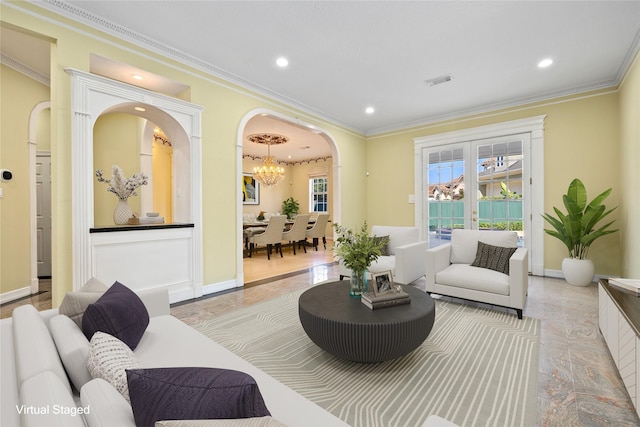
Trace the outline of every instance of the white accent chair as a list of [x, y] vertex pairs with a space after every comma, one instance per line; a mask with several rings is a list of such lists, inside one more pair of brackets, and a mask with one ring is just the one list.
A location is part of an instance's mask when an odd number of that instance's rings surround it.
[[282, 239], [282, 234], [285, 226], [286, 216], [282, 215], [274, 215], [271, 216], [264, 232], [254, 235], [249, 238], [249, 257], [252, 257], [254, 246], [259, 244], [266, 245], [267, 249], [267, 255], [269, 261], [272, 250], [274, 244], [281, 257], [283, 256], [281, 243]]
[[[411, 283], [425, 275], [424, 257], [428, 247], [428, 242], [419, 240], [419, 230], [415, 227], [387, 226], [377, 226], [372, 226], [371, 235], [380, 237], [389, 236], [386, 254], [379, 257], [367, 270], [368, 275], [388, 271], [392, 272], [394, 282], [405, 284]], [[339, 267], [340, 280], [351, 275], [351, 271], [340, 262]]]
[[305, 241], [307, 228], [310, 216], [310, 214], [298, 214], [295, 218], [293, 224], [290, 229], [282, 233], [282, 240], [287, 241], [290, 243], [293, 249], [293, 254], [296, 255], [296, 247], [301, 245], [306, 253], [306, 243]]
[[479, 241], [490, 245], [509, 248], [517, 248], [517, 233], [509, 231], [490, 231], [463, 229], [452, 230], [451, 242], [428, 250], [426, 254], [426, 292], [485, 303], [515, 309], [519, 319], [522, 319], [522, 312], [526, 299], [528, 287], [528, 257], [526, 248], [518, 248], [509, 260], [509, 275], [486, 268], [477, 267], [470, 265], [474, 262]]
[[326, 232], [326, 228], [329, 218], [329, 214], [325, 213], [318, 214], [318, 216], [314, 225], [310, 229], [306, 230], [305, 238], [312, 238], [313, 246], [316, 251], [318, 250], [318, 243], [320, 238], [322, 238], [324, 247], [326, 250], [326, 238], [325, 236]]

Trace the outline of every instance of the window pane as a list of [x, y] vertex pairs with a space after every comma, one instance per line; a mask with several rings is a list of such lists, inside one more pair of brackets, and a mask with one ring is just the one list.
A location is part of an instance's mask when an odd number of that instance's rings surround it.
[[315, 212], [328, 212], [328, 181], [327, 177], [314, 177], [309, 180], [310, 185], [309, 206], [310, 211]]

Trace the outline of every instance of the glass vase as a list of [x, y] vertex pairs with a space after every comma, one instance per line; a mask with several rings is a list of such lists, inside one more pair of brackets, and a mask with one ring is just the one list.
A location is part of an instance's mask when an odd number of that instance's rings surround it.
[[352, 270], [350, 278], [350, 296], [356, 298], [360, 298], [363, 293], [367, 292], [368, 284], [366, 273], [366, 271], [356, 271]]

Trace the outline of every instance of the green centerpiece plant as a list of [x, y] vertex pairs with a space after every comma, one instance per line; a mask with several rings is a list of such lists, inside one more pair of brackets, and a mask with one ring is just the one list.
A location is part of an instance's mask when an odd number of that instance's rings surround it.
[[593, 279], [595, 270], [591, 261], [586, 258], [590, 247], [596, 239], [619, 230], [608, 229], [614, 221], [609, 222], [600, 226], [599, 222], [617, 208], [607, 210], [603, 202], [613, 190], [609, 188], [594, 198], [591, 202], [587, 203], [587, 193], [584, 184], [578, 179], [573, 179], [568, 188], [567, 193], [563, 195], [563, 203], [567, 212], [566, 214], [554, 206], [556, 217], [546, 213], [541, 215], [554, 229], [544, 229], [546, 233], [561, 240], [569, 251], [569, 258], [564, 259], [562, 265], [563, 274], [568, 283], [578, 286], [587, 286]]
[[298, 214], [299, 210], [299, 203], [292, 197], [288, 198], [282, 202], [282, 214], [286, 215], [288, 219], [293, 219], [294, 216]]
[[332, 224], [337, 235], [334, 246], [334, 251], [335, 255], [347, 268], [351, 270], [350, 285], [350, 295], [356, 297], [360, 297], [363, 292], [367, 292], [367, 284], [366, 271], [369, 266], [381, 256], [382, 250], [389, 242], [389, 236], [379, 237], [369, 235], [366, 220], [359, 231], [354, 231], [336, 223]]

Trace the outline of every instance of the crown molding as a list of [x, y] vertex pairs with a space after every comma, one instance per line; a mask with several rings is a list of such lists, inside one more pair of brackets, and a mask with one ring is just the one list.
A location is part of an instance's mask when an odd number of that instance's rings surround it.
[[486, 104], [473, 108], [429, 116], [419, 120], [405, 122], [391, 126], [372, 129], [365, 134], [368, 137], [373, 137], [388, 133], [409, 131], [416, 128], [428, 126], [441, 122], [461, 119], [467, 117], [489, 113], [510, 108], [520, 107], [533, 103], [549, 101], [568, 96], [573, 96], [593, 91], [607, 88], [616, 87], [620, 82], [616, 80], [608, 80], [593, 84], [574, 87], [566, 90], [560, 91], [550, 92], [537, 96], [520, 98], [497, 103]]
[[162, 56], [187, 65], [215, 77], [245, 89], [316, 117], [361, 135], [365, 135], [366, 131], [353, 126], [335, 117], [251, 81], [242, 78], [172, 47], [91, 13], [81, 8], [61, 0], [28, 0], [29, 2], [70, 19], [97, 29], [117, 38], [130, 42]]
[[42, 74], [26, 65], [14, 58], [4, 54], [0, 53], [0, 63], [50, 88], [50, 78]]

